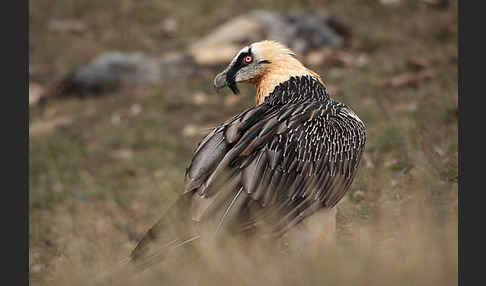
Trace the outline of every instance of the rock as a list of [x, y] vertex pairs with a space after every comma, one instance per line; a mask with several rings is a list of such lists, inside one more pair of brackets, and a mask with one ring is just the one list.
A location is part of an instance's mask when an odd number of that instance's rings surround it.
[[109, 87], [114, 87], [123, 83], [130, 84], [153, 84], [158, 82], [160, 78], [160, 69], [158, 65], [158, 61], [154, 61], [154, 58], [140, 52], [130, 53], [115, 52], [107, 52], [102, 54], [96, 58], [90, 63], [75, 70], [72, 76], [72, 80], [77, 84], [84, 87], [89, 90], [96, 91]]
[[171, 16], [167, 18], [157, 27], [158, 32], [163, 36], [166, 37], [174, 37], [178, 27], [178, 23], [176, 18], [172, 16]]
[[182, 53], [169, 53], [160, 58], [139, 52], [128, 53], [116, 51], [106, 52], [101, 54], [92, 61], [85, 65], [78, 67], [69, 73], [54, 81], [47, 88], [42, 99], [52, 98], [70, 94], [76, 94], [80, 96], [91, 93], [99, 93], [104, 91], [113, 90], [121, 86], [138, 85], [155, 85], [178, 78], [193, 75], [196, 71], [196, 67], [194, 61], [189, 55]]
[[123, 85], [153, 85], [179, 77], [190, 75], [195, 69], [192, 59], [186, 55], [181, 53], [170, 53], [161, 58], [156, 57], [139, 52], [129, 53], [124, 53], [116, 51], [101, 54], [91, 62], [84, 66], [78, 68], [71, 74], [71, 80], [77, 88], [94, 92]]
[[228, 63], [236, 54], [241, 48], [241, 46], [232, 44], [221, 44], [209, 44], [205, 46], [201, 46], [200, 48], [194, 48], [193, 46], [189, 52], [194, 58], [197, 64], [203, 66], [216, 66], [221, 64]]
[[342, 47], [345, 41], [350, 35], [349, 30], [346, 26], [336, 20], [329, 18], [324, 12], [307, 12], [279, 13], [260, 10], [256, 10], [244, 15], [235, 18], [225, 23], [217, 28], [211, 33], [195, 43], [188, 48], [188, 53], [193, 56], [197, 64], [202, 65], [215, 65], [227, 63], [241, 49], [242, 45], [257, 41], [266, 40], [273, 40], [281, 42], [288, 46], [298, 54], [304, 54], [312, 50], [328, 46], [337, 47]]
[[198, 49], [204, 47], [212, 45], [227, 44], [231, 43], [237, 46], [242, 46], [237, 44], [247, 41], [258, 41], [263, 36], [262, 25], [256, 18], [248, 14], [239, 16], [221, 25], [215, 29], [210, 34], [193, 44], [190, 48]]
[[159, 59], [152, 59], [157, 62], [159, 69], [159, 83], [166, 82], [177, 78], [181, 78], [186, 77], [197, 74], [199, 70], [192, 56], [186, 53], [182, 52], [172, 52], [166, 54]]
[[311, 50], [320, 48], [324, 46], [328, 46], [341, 47], [343, 43], [343, 38], [334, 27], [337, 22], [330, 19], [326, 13], [322, 12], [298, 12], [285, 14], [281, 14], [264, 11], [255, 11], [250, 13], [251, 16], [259, 20], [263, 27], [265, 39], [280, 41], [288, 46], [298, 54], [303, 54]]
[[141, 105], [139, 104], [135, 104], [131, 106], [129, 112], [131, 116], [136, 116], [141, 113], [141, 112], [143, 109]]
[[355, 191], [353, 195], [353, 199], [357, 202], [360, 202], [366, 198], [364, 197], [366, 197], [364, 192], [360, 190], [356, 190], [358, 191]]

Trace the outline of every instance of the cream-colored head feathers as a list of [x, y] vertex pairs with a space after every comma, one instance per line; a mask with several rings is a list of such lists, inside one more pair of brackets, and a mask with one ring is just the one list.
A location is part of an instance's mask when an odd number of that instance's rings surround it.
[[296, 57], [295, 53], [282, 44], [274, 41], [260, 41], [250, 45], [252, 52], [259, 58], [270, 62], [261, 73], [259, 76], [249, 81], [257, 87], [256, 96], [256, 104], [260, 104], [263, 103], [265, 97], [269, 95], [277, 85], [288, 80], [290, 77], [295, 76], [311, 75], [319, 80], [323, 83], [319, 75], [305, 67]]

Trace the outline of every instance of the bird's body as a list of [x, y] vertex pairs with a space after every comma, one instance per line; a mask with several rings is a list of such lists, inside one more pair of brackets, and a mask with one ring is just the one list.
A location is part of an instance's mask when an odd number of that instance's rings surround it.
[[[215, 78], [215, 87], [228, 86], [237, 94], [236, 82], [249, 82], [255, 84], [257, 89], [256, 104], [216, 127], [199, 144], [189, 166], [186, 171], [185, 190], [176, 204], [145, 236], [132, 253], [132, 262], [156, 256], [172, 246], [181, 245], [199, 238], [214, 239], [223, 233], [250, 234], [263, 237], [278, 238], [306, 218], [320, 210], [333, 208], [341, 199], [353, 181], [365, 146], [365, 126], [352, 110], [345, 105], [330, 98], [322, 81], [318, 75], [304, 67], [287, 48], [277, 43], [265, 41], [253, 44], [241, 50], [227, 69]], [[184, 221], [180, 226], [173, 226], [174, 221]]]

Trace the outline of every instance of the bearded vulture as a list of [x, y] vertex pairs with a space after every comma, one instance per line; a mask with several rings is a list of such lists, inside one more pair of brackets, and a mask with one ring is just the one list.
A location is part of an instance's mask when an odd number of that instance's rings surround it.
[[185, 188], [176, 202], [156, 224], [144, 235], [130, 255], [130, 259], [134, 264], [149, 265], [160, 259], [169, 250], [199, 239], [215, 240], [225, 234], [277, 239], [304, 220], [320, 211], [333, 209], [349, 188], [357, 172], [358, 166], [365, 147], [365, 125], [351, 109], [344, 104], [330, 98], [325, 85], [319, 75], [303, 66], [294, 53], [282, 44], [272, 41], [260, 41], [252, 44], [240, 50], [226, 69], [217, 75], [214, 80], [216, 91], [227, 86], [236, 94], [240, 94], [236, 83], [250, 83], [256, 86], [256, 104], [214, 128], [199, 144], [185, 175]]

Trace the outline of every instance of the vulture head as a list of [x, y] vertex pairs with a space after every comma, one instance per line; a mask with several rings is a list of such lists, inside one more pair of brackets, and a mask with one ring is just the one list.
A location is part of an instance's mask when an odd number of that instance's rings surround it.
[[277, 85], [288, 80], [292, 76], [297, 76], [310, 75], [322, 81], [316, 73], [306, 68], [296, 57], [295, 53], [283, 44], [273, 41], [263, 41], [254, 43], [241, 49], [235, 56], [227, 68], [216, 76], [214, 80], [214, 86], [217, 91], [222, 88], [227, 86], [232, 90], [234, 94], [240, 94], [236, 83], [242, 83], [247, 82], [255, 85], [257, 90], [256, 95], [256, 103], [261, 104], [266, 96], [270, 94]]

